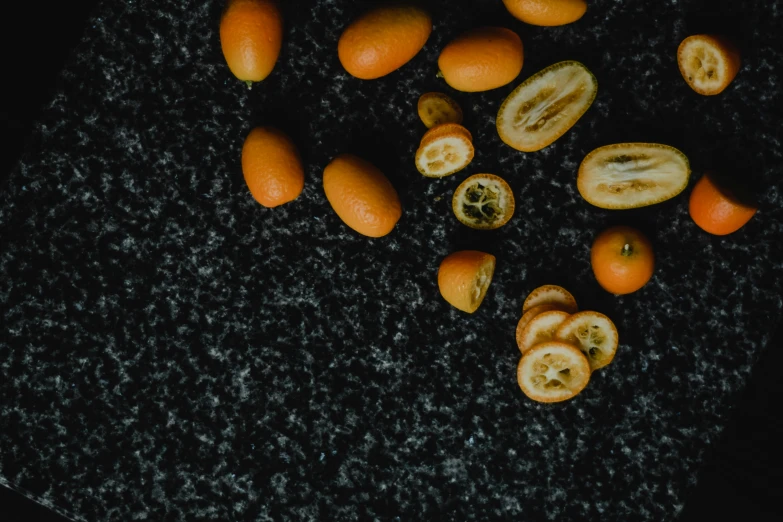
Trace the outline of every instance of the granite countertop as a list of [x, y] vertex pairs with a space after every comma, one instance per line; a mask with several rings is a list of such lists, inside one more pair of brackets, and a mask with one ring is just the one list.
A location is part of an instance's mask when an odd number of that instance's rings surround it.
[[[62, 75], [58, 93], [45, 108], [32, 146], [0, 191], [0, 307], [0, 481], [78, 520], [526, 520], [672, 520], [681, 509], [706, 449], [714, 442], [783, 310], [781, 176], [781, 60], [783, 12], [774, 2], [748, 2], [718, 16], [704, 16], [704, 6], [730, 6], [730, 2], [593, 0], [583, 20], [562, 28], [536, 28], [511, 19], [500, 1], [430, 1], [435, 28], [424, 50], [402, 69], [376, 82], [348, 77], [337, 60], [336, 43], [343, 26], [364, 8], [356, 1], [283, 2], [287, 20], [284, 47], [275, 73], [250, 91], [231, 76], [222, 58], [216, 29], [223, 1], [103, 1]], [[654, 141], [677, 146], [691, 159], [692, 184], [708, 169], [720, 168], [760, 186], [761, 211], [741, 232], [725, 237], [708, 236], [687, 215], [687, 194], [640, 211], [612, 212], [591, 207], [575, 189], [576, 168], [588, 151], [616, 141]], [[622, 343], [615, 359], [577, 399], [553, 406], [531, 402], [517, 388], [514, 331], [526, 293], [544, 283], [564, 284], [585, 308], [604, 312], [616, 321]], [[495, 111], [515, 85], [543, 67], [564, 59], [579, 59], [595, 73], [600, 89], [594, 105], [570, 132], [542, 152], [523, 154], [501, 144], [494, 127]], [[395, 231], [382, 239], [362, 238], [342, 224], [324, 197], [320, 181], [324, 165], [341, 152], [356, 152], [381, 168], [399, 191], [404, 211]], [[505, 25], [521, 34], [526, 63], [518, 81], [492, 92], [455, 93], [436, 77], [436, 59], [444, 44], [465, 29], [482, 24]], [[240, 171], [240, 147], [251, 127], [274, 124], [294, 137], [307, 167], [304, 192], [295, 202], [269, 211], [249, 196]], [[447, 92], [461, 104], [478, 150], [469, 169], [443, 180], [424, 179], [415, 169], [413, 155], [423, 132], [414, 107], [420, 94], [432, 90]], [[615, 298], [602, 291], [590, 273], [589, 245], [598, 231], [617, 222], [641, 227], [652, 238], [658, 258], [654, 279], [636, 294]], [[676, 47], [685, 36], [713, 27], [729, 30], [743, 48], [743, 67], [732, 86], [718, 97], [702, 97], [689, 90], [677, 71]], [[451, 192], [467, 175], [493, 172], [509, 180], [518, 203], [509, 225], [491, 233], [468, 230], [455, 220], [450, 209]], [[497, 271], [483, 306], [471, 316], [450, 307], [439, 295], [435, 275], [442, 257], [466, 247], [497, 255]]]

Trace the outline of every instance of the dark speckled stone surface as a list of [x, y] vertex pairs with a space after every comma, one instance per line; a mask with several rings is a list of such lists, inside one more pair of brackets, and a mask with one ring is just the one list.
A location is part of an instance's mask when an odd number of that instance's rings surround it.
[[[102, 1], [36, 130], [34, 144], [0, 192], [0, 307], [0, 481], [80, 520], [598, 520], [671, 520], [680, 511], [706, 449], [714, 442], [781, 314], [783, 253], [781, 195], [781, 7], [774, 2], [592, 1], [584, 19], [564, 28], [535, 28], [515, 21], [497, 1], [433, 1], [434, 31], [424, 50], [404, 68], [376, 82], [349, 78], [336, 59], [336, 43], [344, 24], [363, 9], [359, 1], [284, 2], [287, 24], [283, 52], [274, 74], [251, 91], [233, 79], [223, 61], [216, 32], [222, 1]], [[677, 146], [689, 156], [696, 181], [706, 169], [721, 168], [759, 188], [761, 211], [741, 232], [722, 238], [705, 235], [688, 219], [687, 192], [666, 203], [634, 212], [606, 212], [586, 204], [575, 189], [576, 169], [587, 151], [616, 141], [655, 141]], [[514, 330], [526, 292], [547, 282], [571, 288], [582, 308], [600, 310], [615, 319], [621, 338], [619, 354], [577, 399], [560, 405], [533, 404], [516, 387]], [[595, 104], [569, 133], [541, 153], [522, 154], [500, 143], [493, 118], [504, 97], [525, 77], [563, 58], [581, 60], [596, 74], [600, 89]], [[336, 154], [356, 151], [380, 167], [399, 190], [405, 213], [393, 233], [382, 239], [362, 238], [344, 226], [331, 210], [320, 185], [321, 170]], [[435, 77], [438, 51], [460, 31], [479, 24], [505, 25], [521, 34], [527, 55], [522, 74], [513, 84], [484, 94], [454, 93]], [[307, 167], [305, 192], [295, 202], [270, 211], [253, 202], [241, 178], [240, 151], [245, 134], [256, 124], [278, 125], [297, 141]], [[443, 180], [422, 179], [411, 159], [424, 129], [414, 112], [418, 95], [429, 90], [445, 90], [461, 104], [478, 149], [468, 170]], [[641, 292], [617, 299], [600, 290], [589, 269], [589, 245], [597, 232], [615, 222], [639, 226], [651, 236], [657, 252], [656, 276]], [[718, 97], [698, 97], [680, 79], [674, 54], [684, 36], [712, 28], [728, 29], [742, 47], [744, 64], [733, 86]], [[517, 198], [516, 216], [497, 232], [476, 232], [460, 226], [450, 211], [451, 192], [467, 175], [489, 171], [507, 178]], [[442, 257], [463, 247], [486, 250], [499, 258], [494, 280], [480, 311], [469, 316], [449, 307], [438, 295], [435, 272]]]

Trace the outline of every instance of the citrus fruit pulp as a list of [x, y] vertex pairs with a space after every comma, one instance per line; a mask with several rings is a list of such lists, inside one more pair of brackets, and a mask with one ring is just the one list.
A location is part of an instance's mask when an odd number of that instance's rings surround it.
[[545, 312], [555, 310], [562, 310], [560, 307], [554, 304], [545, 304], [543, 305], [535, 306], [523, 314], [517, 325], [515, 336], [519, 345], [521, 337], [522, 332], [532, 319], [538, 315]]
[[420, 118], [427, 128], [431, 128], [441, 124], [448, 123], [461, 124], [463, 119], [463, 114], [459, 105], [452, 98], [442, 93], [434, 92], [430, 92], [422, 95], [419, 99], [417, 106], [417, 111]]
[[682, 41], [678, 49], [677, 58], [680, 71], [687, 84], [696, 92], [703, 95], [716, 95], [723, 91], [734, 79], [740, 67], [740, 56], [738, 50], [730, 41], [723, 37], [715, 35], [693, 35]]
[[563, 322], [556, 331], [555, 338], [575, 346], [584, 354], [590, 365], [591, 371], [607, 365], [612, 361], [617, 350], [619, 339], [617, 329], [611, 320], [606, 316], [597, 312], [589, 311], [584, 311], [572, 315]]
[[439, 136], [460, 134], [467, 138], [472, 144], [473, 137], [469, 130], [460, 124], [454, 123], [443, 123], [432, 127], [423, 136], [421, 141], [422, 143], [427, 140]]
[[679, 194], [687, 185], [690, 174], [690, 167], [687, 157], [677, 149], [666, 145], [647, 143], [621, 143], [598, 148], [589, 153], [580, 165], [577, 180], [577, 187], [584, 199], [593, 205], [607, 209], [628, 209], [642, 207], [662, 202]]
[[461, 132], [434, 134], [424, 139], [416, 153], [415, 160], [417, 168], [421, 174], [427, 177], [444, 177], [455, 173], [463, 169], [472, 161], [475, 152], [471, 141]]
[[523, 354], [536, 345], [544, 342], [553, 340], [558, 327], [571, 316], [566, 312], [554, 310], [541, 313], [532, 319], [523, 330], [517, 339], [518, 347]]
[[491, 174], [475, 174], [462, 182], [455, 191], [452, 202], [452, 208], [458, 220], [467, 226], [477, 229], [496, 229], [507, 223], [512, 217], [515, 207], [514, 197], [510, 187], [502, 178]]
[[552, 305], [556, 306], [560, 309], [569, 313], [576, 313], [578, 309], [576, 301], [572, 294], [562, 287], [555, 285], [544, 285], [535, 289], [528, 295], [523, 304], [523, 314], [541, 305]]
[[496, 119], [496, 124], [499, 135], [504, 142], [515, 149], [526, 152], [533, 152], [544, 148], [554, 142], [572, 127], [591, 105], [597, 94], [597, 81], [591, 72], [581, 63], [573, 61], [564, 61], [552, 65], [533, 75], [517, 87], [502, 103]]
[[536, 401], [549, 403], [563, 401], [572, 398], [582, 391], [589, 382], [591, 370], [588, 361], [580, 350], [569, 344], [558, 341], [549, 341], [533, 347], [522, 356], [517, 367], [517, 379], [520, 389], [530, 398]]
[[461, 311], [472, 313], [478, 309], [484, 298], [493, 276], [496, 261], [494, 256], [482, 252], [469, 250], [455, 252], [446, 257], [441, 263], [438, 273], [438, 284], [441, 295], [450, 304]]

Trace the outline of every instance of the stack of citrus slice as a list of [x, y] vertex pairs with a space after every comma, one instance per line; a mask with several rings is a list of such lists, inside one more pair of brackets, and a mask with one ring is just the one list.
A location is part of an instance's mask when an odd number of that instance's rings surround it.
[[555, 285], [545, 285], [532, 291], [523, 303], [523, 314], [517, 326], [516, 339], [522, 355], [517, 368], [517, 378], [519, 386], [528, 397], [539, 402], [560, 402], [574, 397], [586, 387], [592, 371], [607, 365], [613, 360], [619, 343], [617, 329], [610, 319], [604, 315], [593, 311], [579, 311], [573, 295], [563, 288]]
[[444, 177], [455, 173], [463, 169], [472, 161], [474, 154], [472, 135], [465, 127], [456, 123], [444, 123], [433, 127], [423, 136], [420, 146], [416, 153], [415, 160], [417, 168], [424, 176], [436, 178]]

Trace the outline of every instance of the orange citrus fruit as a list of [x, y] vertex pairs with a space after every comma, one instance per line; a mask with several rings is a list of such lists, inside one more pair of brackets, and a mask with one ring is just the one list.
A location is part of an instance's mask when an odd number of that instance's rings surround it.
[[432, 128], [438, 125], [450, 123], [457, 124], [461, 124], [463, 119], [463, 114], [459, 105], [451, 98], [445, 94], [436, 92], [430, 92], [422, 95], [419, 99], [417, 106], [417, 111], [420, 118], [427, 128]]
[[530, 323], [530, 321], [538, 315], [548, 311], [559, 310], [563, 310], [557, 304], [544, 304], [543, 305], [539, 305], [532, 308], [523, 314], [518, 323], [516, 328], [515, 335], [518, 345], [521, 345], [521, 334], [526, 326]]
[[558, 26], [575, 22], [583, 16], [587, 8], [587, 2], [583, 0], [503, 0], [506, 7], [513, 16], [526, 23], [539, 26]]
[[475, 312], [479, 307], [491, 282], [495, 266], [496, 258], [492, 255], [477, 251], [459, 251], [449, 255], [441, 262], [438, 273], [438, 284], [441, 295], [449, 304], [462, 311], [469, 313]]
[[597, 95], [597, 82], [593, 74], [581, 63], [573, 61], [564, 61], [552, 65], [533, 75], [517, 87], [505, 100], [499, 110], [496, 120], [496, 127], [499, 135], [504, 142], [515, 149], [526, 152], [532, 152], [542, 149], [551, 144], [568, 131], [590, 107]]
[[555, 285], [544, 285], [535, 289], [528, 295], [523, 304], [523, 314], [526, 314], [533, 309], [542, 305], [554, 305], [560, 309], [569, 313], [576, 313], [578, 309], [576, 301], [572, 294], [562, 287]]
[[423, 139], [415, 156], [415, 160], [417, 168], [421, 174], [427, 177], [444, 177], [455, 173], [463, 169], [472, 161], [475, 152], [472, 142], [463, 132], [456, 131], [449, 133], [436, 133]]
[[677, 195], [687, 187], [691, 171], [688, 159], [680, 150], [666, 145], [651, 143], [621, 143], [600, 147], [590, 152], [580, 164], [577, 179], [577, 188], [584, 199], [589, 203], [598, 207], [608, 209], [632, 209], [660, 203]]
[[558, 329], [571, 315], [567, 313], [559, 310], [554, 310], [540, 313], [530, 321], [517, 338], [517, 343], [519, 348], [522, 353], [526, 352], [534, 346], [540, 343], [553, 340]]
[[303, 189], [304, 183], [304, 170], [297, 149], [289, 137], [279, 130], [269, 127], [260, 127], [252, 130], [245, 140], [242, 151], [242, 167], [244, 178], [253, 197], [257, 202], [266, 207], [275, 207], [293, 200], [299, 196]]
[[461, 125], [456, 123], [444, 123], [435, 126], [429, 129], [422, 138], [422, 143], [430, 138], [437, 136], [448, 135], [452, 135], [456, 133], [459, 133], [465, 136], [471, 143], [473, 139], [472, 135], [468, 129]]
[[333, 209], [346, 225], [361, 234], [371, 237], [380, 237], [390, 233], [401, 216], [401, 205], [397, 192], [383, 173], [372, 164], [352, 154], [344, 154], [335, 158], [324, 170], [323, 179], [324, 192]]
[[648, 282], [653, 275], [654, 267], [654, 255], [651, 243], [644, 234], [637, 230], [626, 226], [616, 226], [603, 231], [595, 240], [591, 248], [591, 265], [596, 278], [601, 286], [609, 292], [618, 295], [631, 293], [638, 290]]
[[483, 173], [471, 176], [462, 182], [455, 190], [452, 201], [452, 208], [457, 219], [463, 224], [471, 228], [489, 230], [498, 228], [506, 224], [512, 218], [515, 208], [515, 202], [512, 190], [505, 180], [496, 175]]
[[379, 7], [366, 12], [351, 23], [343, 32], [338, 43], [338, 57], [347, 72], [360, 79], [375, 79], [386, 75], [400, 68], [414, 57], [424, 46], [432, 30], [432, 21], [428, 12], [420, 7], [400, 5]]
[[591, 371], [608, 365], [613, 359], [618, 347], [619, 339], [617, 330], [613, 322], [606, 316], [597, 312], [589, 311], [583, 311], [570, 316], [560, 325], [555, 334], [555, 339], [574, 345], [582, 351], [590, 363]]
[[558, 341], [550, 341], [536, 345], [525, 353], [520, 360], [517, 369], [517, 379], [520, 389], [530, 398], [536, 401], [548, 403], [563, 401], [572, 398], [581, 392], [589, 382], [591, 371], [587, 360], [580, 350], [569, 344]]
[[239, 79], [252, 86], [252, 82], [263, 81], [272, 71], [278, 58], [282, 44], [283, 26], [282, 16], [276, 1], [272, 0], [228, 0], [220, 22], [220, 40], [223, 53], [230, 70]]
[[755, 214], [757, 209], [739, 201], [726, 189], [717, 185], [710, 174], [705, 174], [695, 185], [690, 197], [689, 206], [689, 213], [695, 223], [706, 232], [716, 235], [724, 235], [732, 233], [738, 230], [748, 222]]
[[442, 50], [438, 60], [439, 69], [448, 85], [457, 90], [467, 92], [485, 91], [503, 86], [514, 80], [521, 71], [523, 63], [523, 45], [519, 36], [509, 29], [498, 27], [483, 27], [467, 31], [451, 42]]
[[740, 68], [740, 54], [736, 47], [726, 38], [716, 35], [693, 35], [682, 41], [678, 49], [677, 58], [680, 71], [687, 84], [696, 92], [703, 95], [715, 95], [720, 93], [732, 82]]

